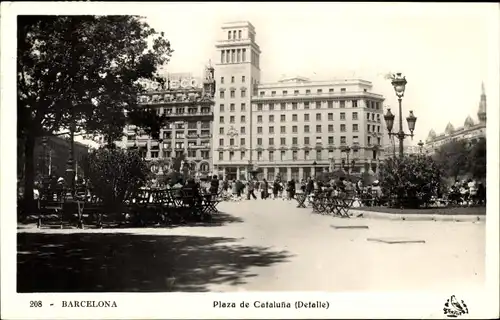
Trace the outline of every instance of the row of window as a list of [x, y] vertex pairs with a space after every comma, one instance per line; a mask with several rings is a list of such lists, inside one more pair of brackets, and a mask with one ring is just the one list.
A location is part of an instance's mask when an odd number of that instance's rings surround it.
[[[381, 133], [381, 126], [377, 125], [367, 124], [366, 129], [367, 127], [367, 132], [376, 133]], [[307, 125], [303, 125], [303, 133], [311, 133], [311, 126]], [[315, 132], [319, 133], [323, 132], [323, 125], [315, 125]], [[352, 132], [359, 132], [359, 124], [355, 123], [356, 124], [352, 124]], [[347, 132], [347, 124], [340, 124], [340, 132]], [[267, 133], [271, 134], [275, 134], [275, 126], [269, 126]], [[287, 132], [286, 126], [280, 126], [280, 134], [286, 134]], [[335, 132], [333, 123], [327, 126], [329, 132]], [[294, 125], [292, 129], [291, 133], [298, 134], [298, 126]], [[258, 125], [257, 130], [257, 134], [263, 134], [263, 127]], [[222, 135], [225, 133], [224, 127], [219, 127], [219, 134]], [[240, 127], [240, 134], [246, 134], [246, 130], [245, 127]], [[233, 121], [229, 123], [234, 123]]]
[[[299, 150], [292, 150], [291, 153], [291, 161], [305, 160], [303, 161], [312, 160], [324, 160], [329, 159], [334, 158], [334, 150], [314, 150], [310, 151], [306, 150], [302, 153], [299, 160]], [[274, 161], [278, 160], [275, 156], [275, 151], [268, 151], [268, 158], [264, 159], [262, 151], [257, 151], [257, 161]], [[290, 160], [289, 155], [290, 151], [284, 150], [280, 150], [279, 155], [280, 161], [285, 161]], [[231, 161], [236, 160], [234, 151], [230, 151], [228, 160]], [[240, 155], [239, 160], [246, 160], [246, 151], [240, 151]], [[224, 161], [224, 152], [219, 152], [219, 161]], [[372, 159], [377, 159], [378, 154], [373, 150]], [[323, 156], [327, 153], [324, 151], [328, 151], [328, 156], [324, 159]], [[345, 162], [345, 159], [342, 159], [342, 162]], [[356, 159], [356, 152], [354, 156]]]
[[[280, 145], [285, 146], [287, 145], [287, 137], [280, 137]], [[342, 145], [347, 143], [347, 136], [340, 136], [340, 144]], [[268, 138], [268, 146], [275, 146], [275, 138]], [[358, 136], [352, 136], [353, 145], [359, 145]], [[310, 137], [303, 137], [304, 145], [310, 145]], [[334, 142], [334, 137], [329, 135], [328, 140], [328, 144], [333, 146]], [[292, 145], [298, 145], [298, 137], [292, 137]], [[246, 146], [246, 138], [240, 138], [240, 146]], [[235, 146], [235, 139], [230, 137], [229, 142], [229, 146]], [[219, 146], [224, 148], [224, 138], [219, 138]], [[262, 138], [257, 138], [257, 145], [262, 147], [263, 143]], [[322, 143], [322, 137], [316, 137], [315, 142], [317, 144]], [[372, 137], [368, 136], [367, 139], [368, 145], [371, 145], [372, 141]], [[381, 145], [381, 139], [379, 136], [376, 140], [378, 145]]]
[[[209, 160], [210, 158], [210, 151], [190, 150], [188, 150], [187, 154], [188, 158], [200, 158], [205, 160]], [[171, 151], [163, 150], [163, 158], [177, 157], [181, 157], [184, 155], [184, 151], [177, 151], [173, 152]], [[159, 158], [160, 154], [160, 151], [150, 151], [150, 158]], [[147, 155], [146, 150], [141, 153], [145, 156]]]
[[[338, 104], [340, 108], [347, 108], [345, 107], [358, 108], [358, 100], [348, 100], [346, 105], [346, 100], [340, 100]], [[295, 102], [291, 102], [292, 110], [305, 109], [311, 109], [311, 103], [307, 101], [300, 104], [300, 109], [299, 107], [299, 103]], [[326, 103], [328, 108], [330, 109], [334, 108], [334, 103], [333, 99], [328, 101], [319, 101], [315, 102], [315, 109], [321, 109]], [[273, 110], [277, 110], [274, 103], [269, 103], [267, 110], [271, 111]], [[257, 103], [257, 111], [264, 111], [263, 103]], [[280, 110], [286, 110], [286, 103], [280, 103]]]
[[[368, 112], [366, 119], [369, 120], [380, 122], [380, 114], [371, 114], [371, 120]], [[291, 120], [287, 120], [286, 114], [280, 114], [280, 122], [286, 122]], [[275, 115], [268, 115], [268, 123], [275, 123]], [[354, 112], [350, 115], [352, 120], [359, 120], [358, 116], [358, 112]], [[308, 122], [310, 121], [310, 114], [303, 114], [303, 121]], [[322, 121], [322, 113], [317, 113], [315, 117], [315, 121]], [[334, 113], [328, 113], [327, 118], [328, 121], [334, 121]], [[298, 122], [298, 114], [292, 114], [291, 122]], [[341, 120], [346, 120], [346, 113], [342, 111], [339, 115]], [[257, 119], [257, 123], [263, 123], [263, 116], [258, 114]], [[235, 123], [236, 116], [229, 116], [229, 123]], [[246, 116], [241, 114], [240, 119], [241, 124], [246, 122]], [[225, 122], [225, 117], [220, 115], [219, 119], [219, 123], [224, 124]], [[374, 119], [376, 115], [376, 120]]]
[[[223, 77], [220, 77], [220, 83], [223, 84], [225, 83], [225, 77], [221, 76]], [[246, 82], [246, 78], [245, 76], [241, 76], [241, 83], [245, 83]], [[231, 83], [235, 83], [235, 77], [233, 76], [231, 76]]]

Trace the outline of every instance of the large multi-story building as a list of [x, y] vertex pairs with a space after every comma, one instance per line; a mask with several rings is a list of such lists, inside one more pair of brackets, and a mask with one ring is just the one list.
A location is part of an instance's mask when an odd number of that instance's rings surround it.
[[[139, 101], [142, 106], [156, 109], [157, 113], [167, 115], [169, 120], [166, 126], [160, 130], [160, 139], [155, 140], [133, 125], [129, 125], [125, 128], [126, 134], [119, 145], [129, 148], [138, 148], [146, 160], [164, 160], [166, 168], [172, 163], [171, 159], [184, 155], [186, 162], [191, 169], [201, 173], [207, 174], [212, 171], [212, 127], [214, 102], [213, 97], [215, 86], [213, 69], [210, 65], [206, 70], [205, 79], [198, 79], [187, 73], [169, 74], [164, 85], [156, 83], [147, 83], [148, 93], [139, 96]], [[156, 168], [160, 173], [165, 168]]]
[[479, 121], [475, 122], [469, 115], [466, 119], [463, 126], [455, 129], [451, 122], [447, 125], [444, 132], [438, 135], [436, 133], [433, 129], [430, 131], [424, 147], [427, 153], [435, 153], [439, 148], [441, 146], [452, 141], [461, 140], [466, 140], [473, 144], [477, 142], [478, 139], [486, 137], [486, 106], [487, 104], [484, 84], [482, 84], [480, 100], [477, 116]]
[[310, 176], [314, 176], [317, 171], [335, 167], [344, 167], [359, 172], [371, 169], [376, 171], [378, 162], [383, 156], [384, 135], [382, 103], [384, 99], [382, 95], [371, 92], [372, 86], [371, 82], [357, 79], [353, 80], [313, 81], [303, 77], [284, 79], [275, 83], [260, 83], [260, 49], [255, 40], [255, 29], [250, 22], [233, 22], [222, 25], [221, 40], [217, 42], [216, 46], [220, 59], [215, 66], [215, 77], [217, 85], [214, 114], [214, 166], [216, 171], [232, 179], [246, 178], [250, 170], [255, 170], [257, 166], [266, 178], [272, 181], [278, 174], [283, 178], [296, 180]]

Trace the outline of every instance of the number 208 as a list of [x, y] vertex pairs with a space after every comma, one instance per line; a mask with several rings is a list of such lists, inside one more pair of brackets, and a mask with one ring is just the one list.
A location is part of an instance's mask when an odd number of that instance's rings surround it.
[[42, 307], [42, 301], [30, 301], [30, 307]]

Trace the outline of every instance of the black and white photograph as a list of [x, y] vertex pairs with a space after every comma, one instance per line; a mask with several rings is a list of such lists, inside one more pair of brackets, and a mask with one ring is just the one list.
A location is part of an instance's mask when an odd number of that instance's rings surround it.
[[[2, 106], [1, 110], [2, 268], [2, 309], [9, 309], [4, 318], [41, 317], [63, 312], [63, 317], [99, 317], [99, 309], [129, 317], [135, 300], [120, 301], [119, 294], [167, 294], [156, 306], [158, 314], [143, 317], [170, 317], [160, 305], [178, 294], [206, 293], [198, 303], [183, 295], [184, 310], [175, 317], [267, 318], [269, 312], [286, 312], [285, 317], [338, 317], [335, 310], [344, 317], [420, 317], [449, 318], [498, 316], [498, 190], [499, 26], [498, 3], [259, 3], [247, 2], [45, 3], [2, 4]], [[381, 293], [436, 293], [429, 307], [395, 307], [394, 313], [360, 313], [360, 305], [342, 306], [328, 295]], [[30, 299], [9, 303], [24, 293]], [[281, 296], [297, 292], [297, 299]], [[487, 295], [496, 305], [481, 299]], [[15, 302], [24, 310], [16, 313]]]

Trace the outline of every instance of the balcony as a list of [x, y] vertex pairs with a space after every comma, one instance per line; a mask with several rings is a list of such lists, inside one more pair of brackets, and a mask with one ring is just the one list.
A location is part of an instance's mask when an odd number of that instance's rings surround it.
[[269, 94], [264, 95], [260, 94], [257, 96], [254, 95], [252, 98], [253, 101], [258, 102], [266, 101], [270, 100], [295, 100], [299, 99], [310, 100], [319, 99], [317, 100], [332, 99], [340, 99], [357, 98], [364, 97], [362, 98], [370, 97], [376, 99], [383, 99], [382, 95], [369, 92], [359, 91], [352, 91], [350, 92], [325, 92], [317, 93], [319, 92], [309, 93], [302, 93], [290, 95], [276, 94], [275, 95]]
[[196, 112], [188, 113], [190, 112], [185, 112], [183, 113], [173, 113], [167, 114], [168, 117], [175, 118], [198, 117], [213, 117], [213, 112]]

